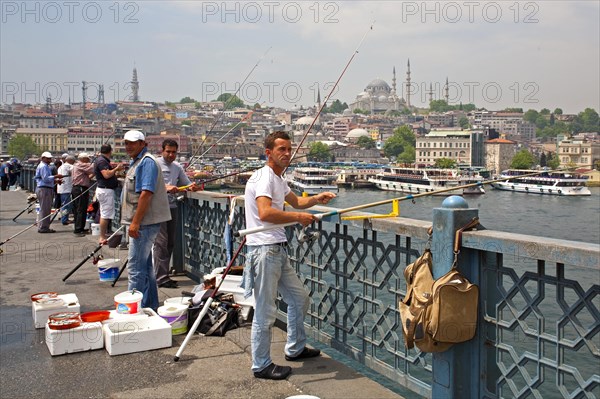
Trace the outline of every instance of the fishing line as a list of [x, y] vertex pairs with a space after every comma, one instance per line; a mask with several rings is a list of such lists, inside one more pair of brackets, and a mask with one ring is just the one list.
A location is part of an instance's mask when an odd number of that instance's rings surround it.
[[[223, 110], [215, 120], [209, 129], [205, 134], [203, 139], [199, 146], [201, 148], [209, 136], [208, 136], [213, 130], [217, 124], [221, 119], [226, 111], [229, 104], [237, 95], [247, 80], [258, 66], [262, 60], [267, 54], [271, 50], [272, 46], [265, 51], [265, 52], [258, 60], [254, 66], [249, 72], [238, 88], [232, 96], [228, 100], [223, 106]], [[190, 163], [187, 167], [188, 170], [196, 162], [199, 157], [196, 156], [196, 154], [192, 154]]]

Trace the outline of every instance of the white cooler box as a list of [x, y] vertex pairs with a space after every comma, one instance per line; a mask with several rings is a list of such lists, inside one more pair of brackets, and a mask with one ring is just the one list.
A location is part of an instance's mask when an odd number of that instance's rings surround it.
[[64, 301], [64, 304], [57, 305], [53, 304], [45, 304], [36, 302], [32, 302], [32, 314], [35, 328], [44, 328], [48, 320], [48, 316], [55, 313], [66, 312], [80, 312], [80, 306], [76, 294], [69, 294], [58, 295], [58, 297]]
[[111, 317], [116, 316], [103, 322], [102, 328], [104, 333], [104, 345], [106, 349], [111, 356], [157, 349], [172, 346], [172, 332], [171, 325], [151, 309], [143, 308], [144, 315], [113, 315], [111, 312]]
[[102, 323], [98, 322], [92, 323], [83, 323], [78, 327], [70, 329], [58, 330], [50, 329], [46, 323], [45, 330], [45, 338], [46, 344], [52, 356], [98, 349], [104, 348], [104, 342], [102, 328]]

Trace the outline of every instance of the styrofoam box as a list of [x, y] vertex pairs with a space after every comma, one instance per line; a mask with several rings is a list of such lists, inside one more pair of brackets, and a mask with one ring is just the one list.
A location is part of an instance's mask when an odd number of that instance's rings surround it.
[[119, 320], [114, 319], [109, 322], [105, 322], [103, 326], [104, 338], [104, 345], [110, 356], [144, 351], [168, 347], [172, 346], [172, 330], [170, 325], [161, 316], [155, 315], [146, 317], [138, 317]]
[[[229, 293], [233, 294], [235, 303], [242, 306], [241, 315], [244, 320], [247, 320], [249, 315], [250, 310], [255, 306], [255, 301], [253, 296], [247, 297], [249, 298], [244, 298], [244, 289], [239, 286], [242, 280], [242, 276], [233, 276], [227, 275], [224, 280], [219, 289], [219, 292], [225, 293]], [[221, 275], [217, 275], [216, 285], [221, 281]]]
[[32, 302], [32, 314], [35, 328], [45, 328], [49, 315], [61, 312], [80, 312], [80, 305], [76, 294], [64, 294], [62, 295], [58, 295], [58, 298], [63, 299], [64, 303], [65, 304], [57, 306], [45, 305], [36, 302]]
[[46, 323], [45, 330], [45, 338], [46, 344], [52, 356], [98, 349], [104, 348], [104, 343], [102, 327], [102, 323], [98, 322], [92, 323], [83, 323], [78, 327], [70, 329], [58, 330], [50, 329]]
[[110, 311], [109, 319], [103, 321], [104, 324], [113, 322], [117, 321], [121, 321], [138, 320], [150, 317], [155, 317], [153, 316], [160, 317], [157, 313], [150, 308], [143, 308], [141, 311], [135, 314], [123, 314], [119, 313], [114, 309]]

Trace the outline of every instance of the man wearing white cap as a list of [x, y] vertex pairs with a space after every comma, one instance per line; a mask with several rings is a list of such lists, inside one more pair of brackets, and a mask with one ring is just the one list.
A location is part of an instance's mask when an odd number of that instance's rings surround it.
[[161, 170], [155, 159], [148, 151], [146, 147], [145, 136], [140, 131], [132, 130], [125, 133], [124, 138], [125, 150], [132, 160], [124, 182], [122, 194], [121, 224], [129, 226], [128, 233], [131, 239], [129, 245], [128, 261], [129, 291], [134, 289], [143, 292], [142, 307], [149, 307], [157, 311], [158, 305], [158, 290], [153, 267], [151, 250], [159, 231], [161, 223], [170, 220], [171, 216], [167, 194]]
[[36, 194], [40, 207], [38, 230], [39, 233], [53, 233], [56, 231], [49, 228], [50, 222], [49, 216], [51, 211], [51, 207], [54, 193], [53, 189], [56, 181], [60, 183], [63, 176], [59, 174], [53, 175], [49, 165], [52, 159], [51, 153], [47, 152], [43, 152], [41, 155], [41, 160], [36, 169], [34, 179], [36, 183]]
[[74, 221], [74, 234], [77, 236], [84, 236], [86, 231], [85, 227], [87, 212], [89, 201], [89, 189], [92, 183], [90, 178], [94, 176], [94, 166], [90, 162], [89, 154], [82, 152], [78, 156], [78, 160], [74, 165], [72, 171], [72, 182], [73, 186], [72, 190]]

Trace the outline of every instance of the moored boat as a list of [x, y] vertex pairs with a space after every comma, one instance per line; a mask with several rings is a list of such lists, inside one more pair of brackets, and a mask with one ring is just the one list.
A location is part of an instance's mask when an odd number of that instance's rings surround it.
[[[481, 182], [484, 179], [477, 175], [468, 176], [464, 175], [461, 176], [457, 171], [450, 169], [391, 167], [387, 167], [373, 178], [369, 179], [378, 188], [383, 190], [404, 192], [407, 193], [424, 193], [433, 192], [441, 190], [448, 190], [438, 194], [447, 195], [482, 194], [485, 192], [482, 185], [478, 185], [463, 189], [458, 187], [459, 186]], [[455, 190], [449, 190], [453, 187], [457, 187]]]
[[338, 193], [338, 188], [336, 181], [339, 174], [334, 170], [315, 167], [295, 167], [288, 180], [291, 188], [295, 190], [301, 194], [306, 193], [309, 195], [314, 195], [323, 192], [329, 192]]
[[499, 179], [507, 179], [502, 181], [497, 182], [490, 184], [495, 188], [501, 190], [535, 194], [566, 196], [586, 196], [591, 195], [590, 190], [586, 187], [587, 177], [573, 172], [563, 171], [545, 171], [533, 176], [530, 175], [537, 172], [531, 170], [515, 169], [509, 169], [502, 172]]

